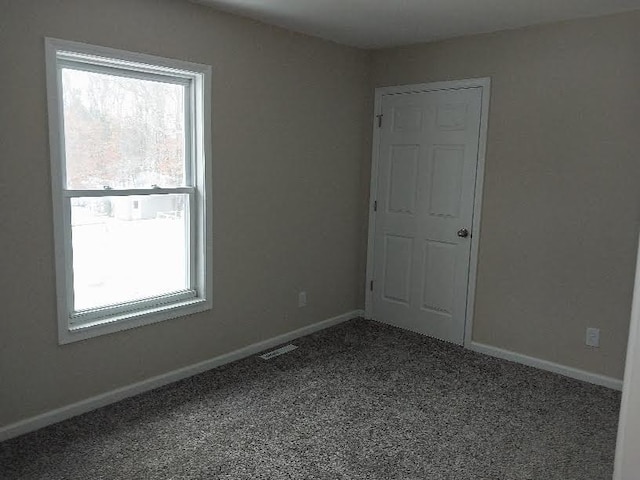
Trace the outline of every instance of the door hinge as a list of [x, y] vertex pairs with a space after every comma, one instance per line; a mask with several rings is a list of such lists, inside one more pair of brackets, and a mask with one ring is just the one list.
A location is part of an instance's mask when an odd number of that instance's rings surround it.
[[377, 200], [375, 200], [374, 203], [373, 208], [374, 212], [377, 212]]
[[378, 120], [378, 127], [380, 128], [382, 125], [382, 120], [383, 114], [378, 114], [380, 115], [376, 115], [376, 116]]
[[370, 291], [374, 291], [373, 290], [374, 281], [372, 279], [370, 282]]

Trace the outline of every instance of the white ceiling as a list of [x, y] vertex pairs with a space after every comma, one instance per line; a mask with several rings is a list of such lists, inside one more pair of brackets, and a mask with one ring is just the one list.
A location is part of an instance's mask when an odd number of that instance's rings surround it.
[[366, 48], [378, 48], [416, 43], [477, 33], [489, 32], [563, 20], [640, 9], [640, 0], [191, 0], [224, 10], [296, 31], [350, 45]]

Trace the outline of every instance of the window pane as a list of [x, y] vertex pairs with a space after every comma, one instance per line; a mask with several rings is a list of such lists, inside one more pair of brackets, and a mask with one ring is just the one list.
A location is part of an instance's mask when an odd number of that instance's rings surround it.
[[88, 198], [71, 198], [74, 300], [74, 310], [78, 311], [125, 303], [189, 289], [189, 270], [188, 195], [173, 194], [141, 196]]
[[185, 186], [185, 115], [184, 110], [185, 86], [64, 68], [62, 74], [65, 149], [66, 157], [66, 187], [70, 189], [85, 189], [102, 188], [106, 185], [115, 188], [148, 188], [152, 185], [163, 187]]

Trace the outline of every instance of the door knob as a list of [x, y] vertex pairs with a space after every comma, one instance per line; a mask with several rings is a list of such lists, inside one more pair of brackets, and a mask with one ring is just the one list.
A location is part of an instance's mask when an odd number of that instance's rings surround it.
[[457, 236], [463, 238], [465, 238], [469, 236], [469, 232], [467, 228], [463, 228], [457, 231]]

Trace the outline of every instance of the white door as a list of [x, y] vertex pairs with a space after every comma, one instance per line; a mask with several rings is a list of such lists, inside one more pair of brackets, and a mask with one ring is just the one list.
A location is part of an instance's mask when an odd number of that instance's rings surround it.
[[372, 286], [372, 315], [374, 319], [457, 344], [463, 344], [469, 279], [470, 251], [482, 105], [482, 87], [383, 95], [382, 100], [382, 120], [379, 138]]

